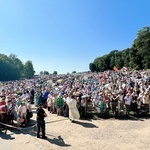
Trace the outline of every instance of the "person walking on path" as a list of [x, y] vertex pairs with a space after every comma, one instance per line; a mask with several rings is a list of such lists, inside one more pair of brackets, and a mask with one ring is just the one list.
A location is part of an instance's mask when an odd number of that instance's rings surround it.
[[48, 116], [47, 115], [44, 110], [43, 108], [43, 104], [41, 104], [43, 103], [39, 104], [39, 106], [36, 111], [37, 113], [37, 138], [40, 138], [40, 128], [42, 131], [42, 139], [46, 139], [47, 137], [45, 135], [45, 122], [44, 118]]

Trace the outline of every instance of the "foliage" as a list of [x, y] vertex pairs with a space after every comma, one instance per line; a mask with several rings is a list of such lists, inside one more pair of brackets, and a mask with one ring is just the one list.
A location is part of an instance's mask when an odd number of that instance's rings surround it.
[[[115, 66], [120, 69], [124, 66], [126, 67], [130, 67], [134, 69], [150, 69], [150, 26], [146, 27], [144, 27], [140, 30], [138, 31], [136, 39], [134, 40], [132, 45], [131, 48], [128, 48], [121, 51], [115, 50], [113, 50], [108, 54], [101, 57], [97, 57], [93, 62], [89, 64], [89, 67], [92, 72], [96, 72], [103, 71], [111, 69]], [[3, 54], [0, 54], [0, 81], [16, 80], [22, 78], [20, 77], [25, 77], [29, 78], [33, 77], [35, 72], [33, 66], [32, 61], [27, 61], [24, 65], [22, 62], [16, 55], [12, 54], [8, 56]], [[45, 72], [40, 72], [40, 74], [49, 75], [49, 71], [43, 71]], [[59, 73], [55, 70], [52, 74], [56, 75]], [[72, 72], [75, 73], [75, 72], [76, 71]]]
[[91, 72], [97, 71], [103, 71], [111, 69], [113, 69], [114, 66], [117, 66], [119, 69], [123, 67], [123, 66], [128, 67], [130, 67], [134, 69], [149, 69], [150, 67], [150, 25], [149, 27], [145, 27], [140, 30], [139, 31], [135, 40], [134, 40], [132, 45], [131, 48], [128, 48], [121, 51], [115, 50], [112, 51], [108, 54], [101, 57], [96, 58], [93, 62], [89, 64], [89, 69], [90, 67]]
[[54, 70], [53, 75], [57, 75], [58, 73], [59, 72], [55, 71]]
[[11, 62], [15, 67], [16, 65], [17, 70], [18, 68], [19, 76], [23, 76], [24, 70], [24, 66], [21, 60], [17, 58], [17, 56], [13, 54], [10, 54], [9, 57], [11, 61]]
[[44, 72], [42, 71], [40, 71], [40, 75], [44, 75]]
[[29, 61], [29, 60], [25, 63], [24, 68], [24, 73], [25, 77], [29, 78], [33, 77], [35, 72], [33, 66], [32, 61]]
[[49, 75], [49, 72], [48, 71], [44, 71], [44, 75]]
[[40, 70], [40, 75], [49, 75], [49, 72], [47, 71], [43, 71], [45, 72], [41, 71]]
[[94, 63], [90, 63], [89, 66], [89, 70], [90, 68], [91, 72], [95, 72], [96, 70], [96, 65]]
[[140, 30], [139, 31], [137, 35], [138, 35], [136, 39], [134, 41], [132, 48], [136, 49], [137, 51], [136, 55], [137, 55], [138, 58], [140, 56], [141, 61], [140, 63], [142, 64], [138, 65], [143, 69], [149, 69], [150, 67], [150, 25], [149, 27], [145, 27]]
[[76, 72], [77, 71], [73, 71], [72, 74], [75, 74]]
[[[19, 79], [22, 77], [27, 77], [26, 75], [28, 74], [27, 71], [29, 71], [22, 62], [18, 57], [17, 59], [17, 56], [13, 54], [10, 54], [9, 56], [2, 54], [0, 54], [0, 81], [18, 80]], [[33, 75], [30, 75], [31, 78], [34, 74], [31, 74]], [[32, 65], [31, 65], [32, 67], [34, 66]], [[26, 72], [25, 71], [26, 68]]]

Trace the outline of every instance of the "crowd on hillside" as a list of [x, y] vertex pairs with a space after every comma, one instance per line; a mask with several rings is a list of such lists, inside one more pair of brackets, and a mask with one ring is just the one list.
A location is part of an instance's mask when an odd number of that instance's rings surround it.
[[33, 79], [27, 80], [29, 79], [7, 82], [1, 82], [0, 87], [0, 107], [1, 121], [6, 119], [3, 114], [7, 115], [9, 119], [17, 121], [18, 126], [22, 125], [22, 123], [27, 124], [32, 116], [32, 103], [36, 106], [43, 102], [44, 107], [51, 113], [59, 115], [68, 116], [68, 106], [66, 102], [69, 97], [76, 100], [78, 109], [81, 117], [85, 117], [90, 109], [88, 108], [93, 108], [93, 110], [100, 114], [107, 114], [112, 113], [113, 116], [119, 115], [124, 117], [124, 115], [129, 116], [131, 111], [136, 115], [146, 114], [150, 113], [150, 72], [142, 70], [138, 71], [131, 71], [126, 68], [124, 68], [118, 72], [119, 71], [107, 71], [100, 73], [87, 73], [75, 74], [53, 77], [41, 77]]

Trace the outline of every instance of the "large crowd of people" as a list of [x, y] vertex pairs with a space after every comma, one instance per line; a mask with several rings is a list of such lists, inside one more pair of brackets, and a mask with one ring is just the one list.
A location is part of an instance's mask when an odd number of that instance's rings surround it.
[[33, 79], [25, 79], [16, 81], [4, 82], [0, 82], [0, 118], [1, 122], [11, 121], [15, 120], [18, 126], [27, 124], [32, 116], [32, 105], [37, 106], [42, 103], [45, 109], [48, 109], [49, 113], [60, 115], [67, 117], [69, 116], [69, 100], [75, 100], [74, 103], [77, 107], [80, 117], [86, 117], [89, 111], [93, 111], [99, 114], [103, 115], [107, 115], [111, 114], [115, 117], [117, 116], [124, 117], [122, 116], [139, 115], [146, 114], [150, 113], [150, 71], [148, 70], [132, 71], [125, 67], [118, 71], [107, 71], [100, 73], [90, 73], [90, 72], [66, 75], [48, 76], [37, 77]]

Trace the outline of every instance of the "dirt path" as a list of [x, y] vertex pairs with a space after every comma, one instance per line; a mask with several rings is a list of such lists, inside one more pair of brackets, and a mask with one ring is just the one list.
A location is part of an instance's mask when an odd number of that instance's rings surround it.
[[[30, 149], [35, 150], [63, 150], [61, 149], [68, 150], [111, 150], [150, 150], [150, 119], [144, 120], [132, 121], [134, 120], [126, 120], [122, 121], [118, 120], [89, 120], [91, 121], [84, 120], [80, 120], [75, 123], [71, 123], [68, 119], [63, 117], [50, 114], [47, 115], [49, 116], [45, 119], [47, 123], [46, 126], [46, 134], [48, 138], [47, 140], [39, 139], [36, 138], [36, 129], [34, 128], [30, 129], [26, 129], [22, 131], [18, 130], [13, 130], [7, 131], [7, 134], [0, 132], [0, 150], [28, 150]], [[33, 118], [35, 119], [35, 113]]]

